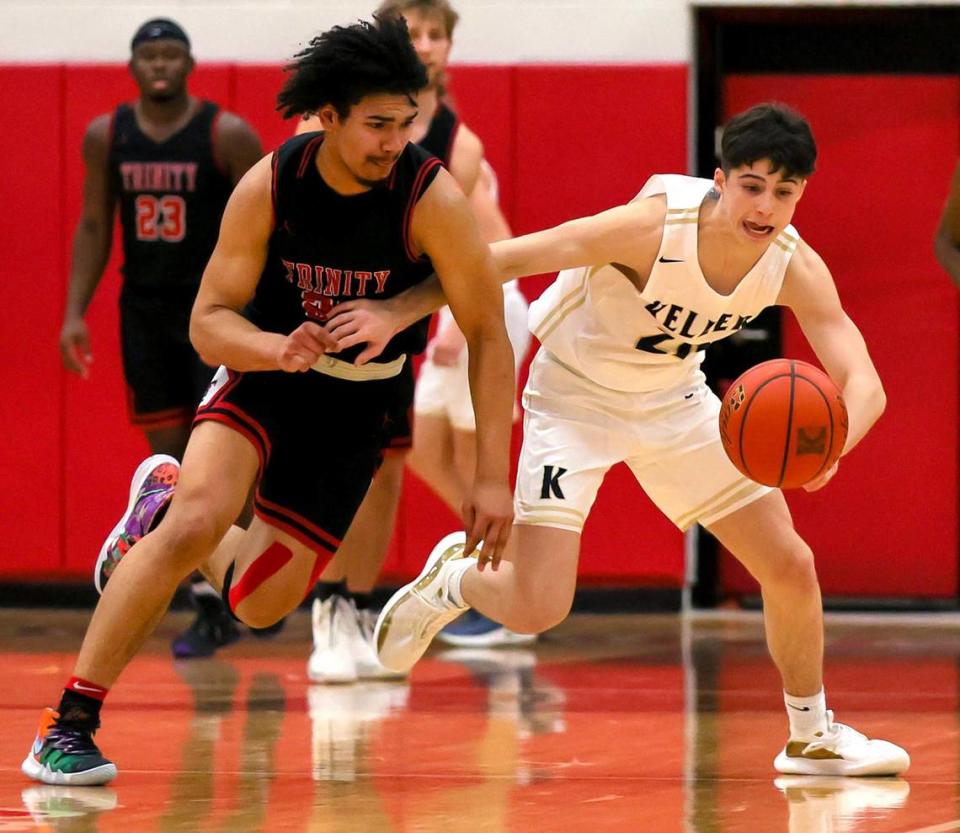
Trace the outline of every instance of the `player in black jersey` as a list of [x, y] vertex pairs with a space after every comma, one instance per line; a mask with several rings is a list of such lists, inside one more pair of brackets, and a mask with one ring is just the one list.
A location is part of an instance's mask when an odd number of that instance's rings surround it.
[[[382, 463], [337, 556], [320, 577], [312, 610], [314, 648], [308, 663], [308, 676], [316, 682], [337, 683], [399, 676], [380, 665], [371, 640], [376, 616], [370, 602], [390, 544], [400, 499], [405, 464], [410, 463], [412, 469], [457, 513], [472, 474], [475, 439], [468, 398], [462, 391], [465, 384], [463, 362], [464, 338], [446, 309], [427, 351], [429, 363], [448, 366], [457, 383], [448, 394], [458, 399], [466, 425], [454, 427], [446, 416], [414, 414], [414, 373], [411, 365], [403, 367], [404, 397], [391, 421]], [[482, 141], [457, 117], [445, 94], [446, 69], [458, 16], [447, 0], [384, 0], [376, 13], [403, 15], [417, 54], [427, 71], [428, 84], [418, 97], [418, 113], [413, 126], [412, 141], [441, 160], [468, 198], [483, 239], [488, 242], [512, 236], [497, 203], [495, 176], [485, 161]], [[526, 324], [526, 302], [516, 289], [504, 296], [508, 331], [516, 354], [524, 353], [529, 340]], [[499, 625], [491, 622], [491, 639], [517, 640], [515, 636]], [[321, 129], [318, 117], [312, 116], [299, 123], [297, 133]]]
[[[130, 504], [117, 529], [138, 540], [116, 566], [95, 612], [57, 712], [48, 711], [22, 771], [46, 783], [93, 784], [109, 782], [117, 771], [92, 742], [104, 696], [163, 614], [180, 579], [200, 566], [239, 618], [252, 626], [269, 626], [298, 605], [343, 537], [379, 463], [385, 424], [399, 393], [398, 374], [410, 353], [424, 348], [425, 328], [419, 321], [396, 335], [374, 362], [361, 345], [342, 352], [324, 324], [331, 309], [343, 299], [389, 299], [436, 272], [468, 341], [478, 432], [476, 478], [463, 510], [470, 552], [483, 539], [483, 563], [500, 558], [513, 520], [508, 480], [513, 364], [503, 321], [502, 296], [487, 245], [483, 245], [465, 198], [439, 162], [409, 142], [418, 93], [427, 83], [401, 18], [389, 17], [327, 31], [298, 55], [279, 100], [285, 115], [319, 112], [325, 133], [297, 136], [249, 170], [232, 195], [191, 316], [191, 339], [205, 361], [223, 364], [201, 405], [180, 472], [166, 463], [139, 471]], [[232, 525], [252, 484], [256, 484], [255, 517], [247, 531]]]
[[[63, 363], [68, 370], [86, 377], [93, 357], [84, 316], [108, 262], [118, 205], [123, 245], [123, 282], [120, 305], [122, 355], [131, 422], [143, 431], [153, 454], [181, 458], [188, 439], [192, 417], [213, 371], [198, 358], [187, 337], [189, 316], [204, 267], [215, 245], [221, 217], [232, 188], [263, 153], [258, 138], [250, 126], [237, 116], [189, 94], [186, 81], [194, 65], [187, 33], [173, 21], [157, 18], [144, 23], [133, 36], [129, 69], [139, 88], [139, 98], [91, 121], [82, 143], [86, 169], [82, 213], [75, 232], [68, 292], [60, 340]], [[177, 656], [207, 655], [238, 637], [238, 630], [207, 583], [194, 582], [192, 596], [199, 615], [188, 630], [173, 642]]]

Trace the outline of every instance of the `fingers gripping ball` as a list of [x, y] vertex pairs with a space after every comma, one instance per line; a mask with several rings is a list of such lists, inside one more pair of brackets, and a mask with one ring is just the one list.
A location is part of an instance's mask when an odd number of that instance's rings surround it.
[[839, 389], [824, 372], [805, 362], [786, 359], [777, 359], [759, 364], [743, 373], [728, 389], [723, 399], [719, 418], [722, 443], [730, 460], [746, 476], [759, 483], [782, 488], [800, 488], [826, 471], [838, 460], [846, 441], [848, 426], [847, 410]]

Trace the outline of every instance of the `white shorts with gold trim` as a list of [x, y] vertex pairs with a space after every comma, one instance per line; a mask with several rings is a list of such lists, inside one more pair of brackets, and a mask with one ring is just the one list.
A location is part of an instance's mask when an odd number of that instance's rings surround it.
[[708, 525], [773, 491], [744, 477], [727, 458], [720, 440], [718, 421], [720, 401], [706, 385], [703, 373], [696, 369], [684, 383], [664, 390], [644, 393], [623, 392], [602, 387], [558, 362], [542, 347], [532, 363], [524, 395], [524, 434], [515, 495], [515, 522], [581, 531], [606, 472], [616, 463], [626, 462], [642, 488], [666, 516], [683, 531], [696, 523]]
[[[463, 350], [456, 364], [449, 366], [438, 366], [428, 358], [421, 364], [415, 392], [414, 412], [420, 415], [444, 418], [457, 430], [471, 432], [477, 430], [469, 386], [467, 350]], [[528, 304], [518, 288], [504, 288], [504, 315], [507, 332], [514, 353], [515, 367], [519, 368], [526, 355], [531, 339], [527, 324]], [[447, 307], [441, 311], [440, 326], [444, 323], [443, 318], [452, 316]]]

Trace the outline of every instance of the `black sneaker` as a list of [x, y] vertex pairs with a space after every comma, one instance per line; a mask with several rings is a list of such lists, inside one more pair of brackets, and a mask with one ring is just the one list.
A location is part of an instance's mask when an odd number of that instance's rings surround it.
[[47, 707], [43, 712], [36, 737], [30, 752], [21, 765], [22, 772], [30, 778], [50, 785], [103, 785], [113, 780], [117, 775], [116, 766], [102, 755], [92, 739], [93, 730], [84, 730], [58, 724], [59, 713]]
[[219, 649], [235, 642], [241, 637], [237, 624], [227, 611], [221, 599], [212, 595], [204, 595], [198, 596], [191, 594], [190, 599], [197, 612], [197, 616], [189, 628], [175, 638], [172, 643], [172, 651], [175, 658], [182, 659], [211, 657]]

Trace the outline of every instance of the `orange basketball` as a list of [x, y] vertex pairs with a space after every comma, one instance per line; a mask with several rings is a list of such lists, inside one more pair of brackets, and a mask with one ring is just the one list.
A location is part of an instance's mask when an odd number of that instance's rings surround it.
[[803, 361], [776, 359], [759, 364], [743, 373], [731, 386], [723, 397], [719, 420], [722, 443], [728, 457], [745, 476], [759, 483], [782, 488], [794, 488], [804, 485], [828, 470], [839, 457], [846, 441], [848, 426], [847, 410], [839, 389], [823, 371]]

